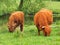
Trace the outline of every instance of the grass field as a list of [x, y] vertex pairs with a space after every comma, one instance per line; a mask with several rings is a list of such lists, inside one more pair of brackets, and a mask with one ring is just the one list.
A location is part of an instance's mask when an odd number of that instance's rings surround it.
[[1, 23], [0, 28], [0, 45], [60, 45], [60, 24], [59, 26], [60, 21], [58, 22], [56, 22], [52, 24], [52, 31], [50, 36], [48, 37], [43, 36], [43, 35], [42, 31], [40, 36], [37, 35], [37, 27], [36, 29], [35, 25], [32, 24], [32, 25], [25, 24], [24, 27], [24, 31], [25, 32], [21, 33], [18, 26], [17, 29], [12, 33], [9, 32], [6, 24], [4, 24], [2, 25]]
[[[27, 17], [27, 15], [25, 15], [26, 16], [25, 18], [29, 20], [27, 20], [25, 21], [25, 25], [24, 25], [24, 32], [21, 33], [19, 27], [16, 28], [16, 30], [13, 33], [11, 33], [8, 31], [8, 27], [7, 27], [7, 19], [6, 18], [8, 18], [8, 16], [6, 17], [1, 16], [2, 15], [6, 13], [11, 13], [13, 11], [17, 10], [18, 7], [19, 5], [20, 0], [17, 1], [17, 0], [6, 0], [4, 1], [4, 0], [2, 0], [0, 1], [0, 45], [60, 45], [60, 21], [57, 21], [57, 20], [60, 20], [60, 2], [57, 2], [57, 1], [43, 1], [43, 3], [41, 3], [41, 5], [40, 5], [40, 0], [39, 1], [33, 0], [30, 1], [30, 0], [28, 0], [26, 2], [24, 2], [23, 7], [22, 9], [25, 13], [30, 14], [31, 13], [32, 14], [33, 13], [33, 14], [39, 10], [40, 10], [40, 8], [42, 8], [44, 6], [45, 8], [51, 9], [53, 12], [56, 13], [56, 15], [54, 15], [55, 18], [54, 19], [55, 22], [51, 25], [52, 26], [51, 29], [52, 29], [51, 35], [47, 37], [44, 36], [42, 30], [41, 33], [39, 37], [37, 32], [37, 28], [35, 26], [32, 21], [29, 21], [32, 20], [33, 17], [29, 19], [28, 19], [30, 17], [26, 18]], [[57, 17], [58, 19], [56, 19]], [[14, 3], [14, 4], [13, 4]], [[55, 19], [56, 19], [56, 20]]]

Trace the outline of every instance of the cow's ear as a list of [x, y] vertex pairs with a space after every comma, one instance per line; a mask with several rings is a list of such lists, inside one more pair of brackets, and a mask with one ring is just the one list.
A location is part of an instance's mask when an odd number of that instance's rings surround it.
[[45, 28], [45, 26], [42, 26], [43, 31]]

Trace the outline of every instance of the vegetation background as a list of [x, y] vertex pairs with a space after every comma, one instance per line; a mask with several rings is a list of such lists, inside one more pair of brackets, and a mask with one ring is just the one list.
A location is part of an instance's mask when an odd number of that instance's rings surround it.
[[[60, 0], [0, 0], [0, 45], [60, 45]], [[48, 37], [43, 36], [43, 35], [42, 31], [40, 36], [37, 35], [37, 29], [34, 24], [33, 19], [35, 13], [41, 9], [42, 8], [46, 8], [52, 10], [53, 12], [54, 21], [52, 25], [51, 24], [52, 28], [52, 31], [50, 36]], [[7, 25], [8, 19], [11, 13], [15, 11], [23, 11], [25, 14], [25, 20], [24, 29], [24, 33], [22, 34], [19, 29], [19, 27], [14, 31], [16, 32], [10, 33], [8, 30]]]

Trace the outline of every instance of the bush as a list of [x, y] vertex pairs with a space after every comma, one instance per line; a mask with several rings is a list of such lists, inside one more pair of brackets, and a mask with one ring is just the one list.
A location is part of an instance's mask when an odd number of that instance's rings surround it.
[[44, 1], [45, 5], [45, 8], [51, 9], [53, 12], [54, 13], [58, 13], [56, 14], [60, 13], [60, 9], [59, 5], [60, 7], [60, 2], [54, 1]]
[[0, 16], [6, 13], [9, 13], [16, 10], [19, 4], [19, 0], [18, 1], [16, 0], [1, 0], [0, 3]]
[[[25, 12], [27, 14], [34, 14], [42, 8], [44, 7], [50, 9], [55, 13], [60, 13], [60, 9], [59, 5], [60, 7], [60, 2], [56, 1], [48, 1], [36, 0], [23, 0], [23, 6], [21, 10]], [[17, 9], [19, 6], [20, 0], [16, 1], [18, 0], [1, 0], [0, 3], [0, 16], [6, 13], [10, 13], [16, 10], [17, 10]], [[18, 10], [19, 10], [19, 9], [18, 8]]]
[[23, 8], [22, 9], [25, 13], [29, 14], [33, 14], [39, 10], [43, 7], [44, 7], [44, 5], [42, 1], [40, 0], [24, 0]]
[[[39, 10], [44, 6], [43, 2], [40, 0], [23, 0], [24, 2], [23, 1], [23, 6], [21, 10], [25, 12], [27, 14], [33, 14]], [[6, 13], [11, 13], [13, 11], [18, 10], [20, 9], [16, 9], [19, 7], [20, 0], [16, 1], [18, 0], [1, 0], [0, 3], [0, 16]]]

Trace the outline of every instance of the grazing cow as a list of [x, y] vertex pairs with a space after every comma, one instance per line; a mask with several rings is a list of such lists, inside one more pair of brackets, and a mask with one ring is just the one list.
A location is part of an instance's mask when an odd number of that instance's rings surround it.
[[8, 25], [9, 32], [13, 32], [17, 26], [20, 26], [20, 30], [23, 31], [24, 19], [24, 13], [20, 11], [16, 11], [18, 12], [13, 12], [10, 16], [9, 18]]
[[35, 14], [34, 19], [34, 23], [36, 26], [38, 30], [38, 35], [40, 35], [40, 31], [44, 31], [43, 32], [45, 36], [49, 36], [51, 32], [51, 29], [49, 25], [51, 25], [53, 21], [52, 12], [50, 12], [50, 11], [46, 9], [43, 9], [41, 10]]

